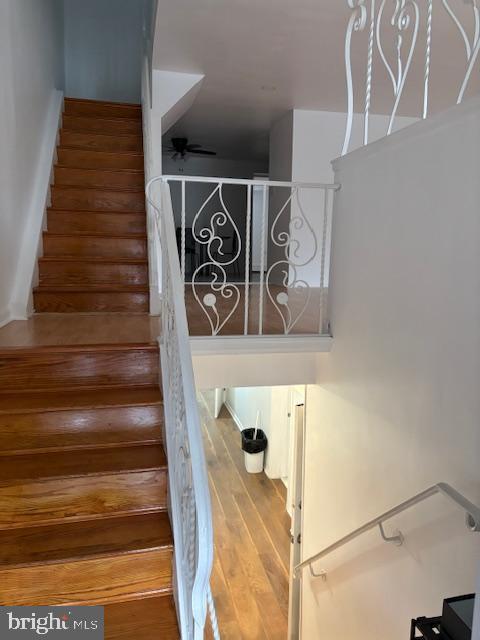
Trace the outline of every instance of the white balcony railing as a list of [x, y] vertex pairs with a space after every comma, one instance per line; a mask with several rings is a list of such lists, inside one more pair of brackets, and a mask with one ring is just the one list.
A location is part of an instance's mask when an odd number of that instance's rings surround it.
[[175, 232], [169, 187], [162, 179], [154, 178], [147, 185], [146, 190], [149, 207], [150, 229], [161, 240], [162, 324], [162, 334], [160, 342], [162, 379], [165, 415], [164, 434], [169, 471], [169, 503], [174, 536], [175, 596], [182, 640], [200, 640], [204, 639], [207, 608], [210, 615], [210, 620], [214, 640], [220, 638], [210, 586], [210, 577], [213, 559], [213, 530], [209, 487], [196, 394], [185, 307], [181, 292], [183, 285], [180, 272], [180, 265], [176, 249]]
[[191, 335], [213, 336], [224, 335], [327, 335], [329, 331], [327, 308], [333, 195], [339, 185], [175, 176], [165, 176], [161, 179], [171, 188], [176, 241]]
[[[408, 89], [411, 80], [417, 88], [421, 85], [421, 91], [415, 93], [417, 105], [416, 111], [410, 115], [426, 119], [429, 113], [430, 86], [436, 50], [444, 50], [443, 61], [447, 60], [450, 68], [455, 57], [455, 70], [458, 80], [452, 91], [451, 104], [461, 103], [472, 80], [480, 49], [480, 0], [347, 0], [351, 13], [346, 32], [345, 43], [345, 54], [347, 93], [347, 121], [342, 155], [350, 151], [354, 121], [355, 101], [361, 94], [364, 125], [363, 130], [363, 143], [368, 144], [370, 137], [369, 123], [376, 86], [376, 72], [380, 71], [392, 85], [390, 109], [385, 132], [387, 136], [393, 131], [402, 98]], [[463, 56], [453, 55], [456, 44], [450, 33], [458, 34], [458, 47], [465, 50]], [[353, 45], [363, 31], [362, 51]], [[441, 78], [442, 69], [435, 70], [445, 86], [445, 80]], [[449, 35], [448, 41], [444, 38], [447, 31]], [[453, 31], [447, 28], [453, 24]]]

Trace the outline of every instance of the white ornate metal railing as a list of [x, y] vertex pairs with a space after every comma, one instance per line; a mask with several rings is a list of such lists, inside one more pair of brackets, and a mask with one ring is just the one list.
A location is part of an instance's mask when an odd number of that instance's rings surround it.
[[163, 176], [164, 183], [171, 184], [177, 246], [180, 258], [182, 279], [191, 323], [197, 335], [247, 335], [279, 334], [328, 335], [327, 301], [330, 251], [330, 234], [334, 192], [340, 187], [335, 184], [318, 184], [180, 176]]
[[[347, 121], [342, 155], [346, 154], [351, 146], [354, 117], [354, 97], [363, 92], [363, 143], [368, 144], [370, 137], [369, 127], [376, 63], [385, 70], [392, 85], [391, 107], [385, 134], [389, 135], [393, 130], [400, 103], [412, 71], [412, 64], [416, 55], [421, 57], [422, 73], [422, 89], [418, 99], [417, 116], [426, 119], [429, 113], [429, 100], [435, 20], [441, 18], [442, 23], [453, 24], [456, 32], [465, 49], [464, 67], [459, 71], [459, 81], [451, 102], [462, 103], [480, 52], [480, 0], [347, 0], [348, 6], [352, 11], [347, 28], [345, 42], [345, 55], [347, 94]], [[352, 42], [354, 34], [365, 31], [365, 67], [358, 84], [354, 80], [354, 65], [357, 69], [358, 54], [352, 55]], [[394, 54], [390, 60], [386, 52], [388, 39]], [[444, 47], [453, 44], [449, 42], [439, 44]]]
[[169, 186], [162, 179], [154, 178], [146, 186], [147, 199], [153, 212], [157, 236], [161, 239], [162, 269], [162, 334], [160, 342], [162, 378], [165, 416], [164, 437], [169, 468], [169, 495], [172, 525], [174, 534], [175, 582], [176, 586], [175, 593], [182, 640], [203, 640], [208, 608], [214, 640], [219, 640], [220, 636], [210, 586], [210, 577], [213, 559], [213, 529], [208, 479], [196, 395], [184, 299], [179, 294], [183, 286], [176, 247], [173, 217]]

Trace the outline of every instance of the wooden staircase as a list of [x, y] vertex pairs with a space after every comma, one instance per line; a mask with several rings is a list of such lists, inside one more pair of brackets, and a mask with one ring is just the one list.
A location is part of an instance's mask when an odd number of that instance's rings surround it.
[[140, 106], [71, 99], [67, 98], [54, 172], [54, 183], [51, 189], [51, 204], [47, 213], [47, 230], [43, 236], [43, 256], [39, 261], [39, 283], [34, 292], [34, 307], [36, 312], [148, 312], [149, 301], [141, 112]]
[[[163, 406], [159, 382], [159, 351], [156, 343], [0, 347], [0, 605], [105, 605], [106, 640], [171, 640], [179, 638], [172, 583], [173, 540], [167, 510], [167, 464], [162, 440]], [[47, 231], [43, 239], [44, 254], [39, 263], [39, 285], [34, 291], [35, 312], [77, 313], [82, 312], [148, 312], [148, 274], [141, 123], [139, 106], [66, 99]]]
[[0, 605], [105, 604], [106, 638], [135, 638], [140, 640], [179, 638], [172, 596], [172, 564], [173, 542], [167, 511], [167, 466], [162, 444], [163, 405], [158, 383], [158, 348], [156, 344], [122, 344], [116, 345], [66, 346], [1, 349], [0, 357]]

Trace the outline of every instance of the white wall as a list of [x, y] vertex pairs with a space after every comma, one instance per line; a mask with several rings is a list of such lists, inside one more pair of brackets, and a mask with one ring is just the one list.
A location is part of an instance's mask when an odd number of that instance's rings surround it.
[[141, 94], [141, 76], [143, 49], [143, 23], [150, 10], [148, 0], [69, 0], [65, 0], [65, 74], [66, 78], [65, 93], [70, 97], [139, 103]]
[[[271, 132], [270, 157], [270, 179], [279, 179], [311, 183], [334, 183], [334, 177], [331, 162], [340, 155], [345, 129], [346, 114], [338, 112], [312, 111], [295, 109], [273, 125]], [[308, 264], [297, 270], [297, 277], [302, 278], [313, 286], [320, 286], [321, 259], [320, 243], [323, 233], [324, 207], [324, 192], [312, 189], [302, 189], [299, 194], [301, 208], [296, 200], [292, 200], [291, 213], [292, 217], [302, 217], [301, 209], [319, 241], [319, 248], [315, 258]], [[309, 226], [305, 223], [300, 229], [291, 229], [292, 237], [299, 242], [298, 264], [306, 262], [315, 253], [315, 246]], [[388, 125], [388, 116], [372, 115], [370, 119], [370, 140], [374, 141], [384, 136]], [[362, 116], [356, 115], [354, 121], [354, 126], [350, 149], [358, 148], [362, 143]], [[270, 220], [276, 215], [285, 201], [285, 190], [270, 206]], [[399, 130], [417, 121], [416, 118], [398, 117], [394, 129]], [[283, 226], [279, 224], [279, 230], [288, 229], [288, 220], [290, 208], [282, 214]], [[328, 283], [330, 254], [327, 248], [326, 282]], [[268, 249], [274, 258], [278, 253], [278, 249], [272, 249], [271, 242]], [[330, 225], [328, 225], [326, 246], [329, 247], [330, 233]]]
[[0, 4], [0, 58], [2, 62], [2, 80], [0, 87], [0, 324], [8, 320], [17, 313], [14, 297], [14, 288], [19, 278], [22, 244], [27, 243], [32, 232], [32, 225], [41, 225], [48, 184], [48, 169], [45, 177], [45, 163], [41, 161], [45, 151], [52, 142], [51, 137], [54, 133], [47, 125], [52, 119], [52, 111], [58, 103], [58, 93], [54, 89], [61, 88], [63, 80], [63, 44], [61, 4], [55, 0], [3, 0]]
[[260, 411], [260, 425], [269, 440], [265, 460], [265, 472], [269, 478], [280, 478], [286, 475], [288, 464], [289, 443], [288, 428], [288, 416], [290, 393], [290, 387], [281, 386], [279, 387], [264, 387], [228, 388], [226, 394], [226, 404], [240, 429], [255, 427], [257, 411]]
[[[334, 215], [331, 314], [334, 342], [332, 352], [318, 357], [318, 384], [307, 387], [306, 493], [304, 499], [304, 558], [309, 556], [375, 516], [439, 480], [448, 482], [480, 505], [480, 388], [480, 181], [480, 99], [475, 100], [353, 153], [336, 163], [336, 180], [342, 184]], [[443, 598], [474, 591], [480, 548], [480, 536], [466, 531], [463, 513], [438, 496], [387, 523], [387, 533], [398, 527], [406, 537], [403, 548], [382, 543], [378, 531], [372, 531], [319, 563], [315, 568], [328, 570], [328, 582], [303, 577], [303, 638], [355, 640], [407, 639], [411, 617], [440, 614]]]

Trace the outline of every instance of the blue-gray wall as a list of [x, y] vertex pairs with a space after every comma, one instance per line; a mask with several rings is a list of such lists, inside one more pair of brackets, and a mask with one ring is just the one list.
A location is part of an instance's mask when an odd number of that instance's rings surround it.
[[143, 51], [143, 33], [144, 13], [150, 4], [150, 0], [64, 0], [65, 75], [65, 94], [70, 97], [129, 102], [136, 102], [140, 101], [141, 79], [141, 67]]

